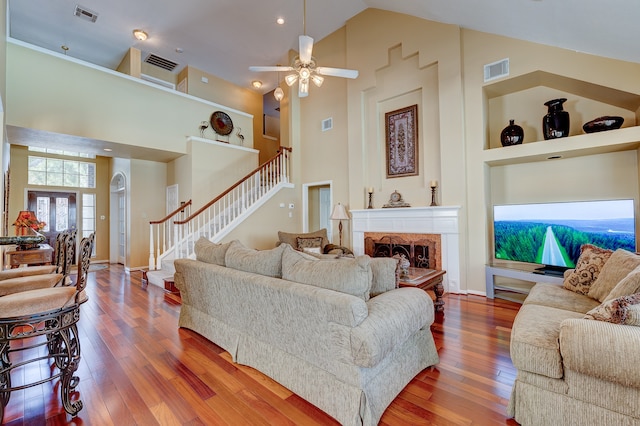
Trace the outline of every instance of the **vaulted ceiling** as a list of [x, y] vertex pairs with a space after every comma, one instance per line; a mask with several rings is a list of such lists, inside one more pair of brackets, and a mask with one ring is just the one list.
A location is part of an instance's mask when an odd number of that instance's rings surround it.
[[[303, 32], [303, 0], [8, 0], [9, 26], [10, 37], [64, 54], [63, 46], [68, 47], [67, 55], [112, 69], [116, 68], [129, 48], [133, 46], [141, 50], [145, 59], [151, 53], [177, 63], [176, 72], [189, 65], [244, 87], [250, 87], [251, 80], [262, 79], [266, 84], [259, 91], [264, 93], [274, 88], [275, 80], [247, 70], [250, 65], [267, 65], [286, 64], [289, 49], [297, 49], [298, 36]], [[347, 20], [367, 8], [376, 8], [398, 12], [472, 29], [628, 61], [640, 62], [640, 50], [637, 46], [640, 36], [640, 3], [636, 0], [618, 0], [611, 2], [592, 0], [367, 0], [306, 0], [306, 31], [317, 41], [343, 26]], [[74, 16], [76, 5], [98, 16], [95, 22]], [[134, 39], [132, 29], [142, 28], [150, 37], [144, 42]], [[284, 25], [275, 24], [278, 17], [284, 18]]]

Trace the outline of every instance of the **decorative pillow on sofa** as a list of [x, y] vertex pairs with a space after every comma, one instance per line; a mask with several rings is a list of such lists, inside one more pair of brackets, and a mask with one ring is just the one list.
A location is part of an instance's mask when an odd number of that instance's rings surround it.
[[635, 294], [640, 292], [640, 266], [638, 266], [619, 282], [611, 291], [604, 300], [604, 302], [617, 298], [624, 296]]
[[323, 237], [296, 237], [296, 246], [297, 250], [303, 251], [308, 248], [319, 248], [318, 253], [320, 254], [322, 250], [323, 244]]
[[618, 324], [622, 324], [640, 326], [640, 293], [609, 300], [586, 313], [585, 319], [592, 319], [614, 323]]
[[580, 294], [587, 295], [590, 287], [613, 252], [611, 250], [605, 249], [589, 244], [585, 244], [581, 246], [581, 253], [574, 269], [564, 280], [564, 287], [569, 290], [573, 291]]
[[317, 231], [306, 233], [290, 233], [279, 231], [278, 234], [279, 244], [285, 243], [291, 245], [294, 249], [298, 247], [297, 238], [305, 238], [322, 237], [322, 243], [321, 247], [323, 247], [327, 244], [330, 244], [327, 235], [327, 230], [324, 228]]
[[349, 294], [368, 300], [371, 287], [372, 275], [369, 256], [360, 256], [354, 259], [346, 258], [331, 260], [311, 260], [308, 255], [295, 251], [290, 246], [286, 246], [282, 258], [282, 275], [283, 279], [304, 284], [311, 285]]
[[370, 292], [370, 296], [374, 297], [387, 291], [397, 288], [398, 283], [396, 271], [398, 263], [397, 259], [390, 257], [373, 257], [370, 262], [372, 273], [372, 283]]
[[267, 250], [256, 250], [245, 247], [240, 241], [234, 239], [230, 244], [225, 256], [225, 262], [227, 267], [245, 272], [249, 272], [272, 277], [282, 278], [282, 254], [286, 245], [282, 245], [273, 249]]
[[[617, 249], [610, 257], [602, 268], [597, 278], [593, 282], [589, 289], [588, 296], [601, 302], [605, 300], [614, 287], [632, 271], [640, 265], [640, 256], [628, 251], [621, 249]], [[636, 292], [634, 292], [626, 294], [632, 294]]]
[[212, 242], [205, 237], [201, 237], [195, 244], [194, 249], [196, 260], [221, 266], [226, 266], [225, 261], [225, 255], [231, 243], [221, 244], [217, 244]]

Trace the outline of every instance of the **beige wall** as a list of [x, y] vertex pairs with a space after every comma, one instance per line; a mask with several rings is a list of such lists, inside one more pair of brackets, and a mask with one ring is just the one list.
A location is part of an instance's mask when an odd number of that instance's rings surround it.
[[[10, 225], [18, 215], [19, 211], [27, 207], [26, 195], [28, 190], [36, 190], [70, 192], [78, 193], [77, 202], [78, 213], [82, 207], [82, 193], [96, 194], [96, 232], [95, 261], [109, 260], [109, 224], [107, 219], [109, 215], [109, 176], [110, 170], [109, 159], [105, 157], [96, 157], [95, 161], [96, 167], [96, 188], [44, 187], [28, 184], [28, 177], [27, 173], [29, 152], [25, 147], [12, 145], [10, 153], [11, 163], [11, 168], [8, 217], [9, 223], [8, 235], [14, 235], [14, 228]], [[77, 227], [81, 236], [82, 228], [82, 223], [77, 220]], [[105, 220], [100, 219], [101, 215], [105, 215]], [[38, 157], [43, 154], [37, 153]], [[74, 157], [73, 159], [82, 160]], [[51, 157], [62, 158], [58, 156]]]
[[7, 86], [7, 104], [11, 106], [7, 111], [6, 124], [109, 141], [123, 144], [154, 148], [173, 152], [186, 153], [186, 136], [199, 136], [200, 121], [208, 120], [213, 111], [222, 110], [228, 113], [235, 124], [241, 127], [249, 144], [253, 138], [253, 116], [210, 102], [169, 90], [163, 90], [158, 87], [116, 72], [81, 65], [60, 55], [44, 53], [15, 44], [8, 43], [7, 78], [12, 83]]
[[[241, 127], [241, 131], [245, 138], [245, 146], [254, 148], [260, 151], [260, 165], [277, 153], [278, 143], [263, 137], [263, 95], [259, 92], [234, 85], [213, 75], [192, 67], [187, 67], [179, 75], [178, 79], [187, 78], [187, 93], [197, 97], [228, 106], [228, 107], [247, 112], [254, 117], [251, 129], [245, 125], [239, 125], [234, 122], [235, 127], [231, 135], [232, 143], [239, 141], [237, 135], [238, 127]], [[213, 134], [209, 128], [206, 134], [208, 138], [215, 138]], [[247, 137], [251, 130], [253, 137], [253, 144]], [[204, 76], [207, 82], [202, 81]]]

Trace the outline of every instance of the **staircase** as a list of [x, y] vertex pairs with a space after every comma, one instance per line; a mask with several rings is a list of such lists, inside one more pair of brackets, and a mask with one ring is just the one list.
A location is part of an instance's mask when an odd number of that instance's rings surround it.
[[187, 202], [161, 220], [150, 222], [150, 242], [149, 271], [145, 272], [149, 283], [165, 288], [165, 282], [173, 281], [174, 270], [173, 261], [178, 258], [195, 258], [194, 245], [199, 238], [204, 237], [213, 242], [220, 241], [282, 188], [294, 186], [289, 181], [289, 154], [292, 148], [280, 147], [278, 154], [250, 173], [198, 210], [191, 214], [192, 201]]

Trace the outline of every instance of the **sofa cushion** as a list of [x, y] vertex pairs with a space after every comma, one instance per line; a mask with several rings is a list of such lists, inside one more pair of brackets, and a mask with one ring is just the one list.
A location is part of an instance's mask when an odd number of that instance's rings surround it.
[[323, 241], [323, 237], [296, 237], [296, 244], [295, 248], [298, 250], [303, 251], [308, 248], [318, 248], [318, 253], [322, 253]]
[[226, 266], [225, 261], [225, 255], [231, 243], [221, 244], [216, 244], [204, 237], [200, 237], [195, 243], [194, 250], [196, 256], [196, 260], [221, 266]]
[[588, 296], [603, 302], [608, 295], [616, 285], [632, 271], [640, 265], [640, 256], [628, 251], [621, 249], [617, 249], [606, 262], [599, 274], [597, 278], [592, 284], [589, 290]]
[[558, 379], [563, 377], [563, 371], [562, 356], [560, 352], [559, 343], [560, 326], [563, 321], [570, 318], [583, 318], [585, 314], [534, 304], [527, 304], [522, 306], [515, 319], [512, 328], [510, 348], [512, 363], [518, 370], [522, 370], [552, 378]]
[[278, 278], [282, 278], [282, 254], [286, 245], [282, 245], [273, 249], [261, 251], [245, 247], [241, 242], [235, 240], [230, 243], [225, 255], [225, 262], [227, 267], [238, 270]]
[[356, 258], [344, 258], [332, 260], [311, 260], [307, 254], [297, 252], [287, 245], [282, 256], [282, 275], [283, 279], [309, 285], [320, 287], [353, 295], [367, 301], [371, 287], [372, 275], [369, 256], [360, 256]]
[[613, 252], [611, 250], [605, 249], [589, 244], [585, 244], [581, 246], [581, 253], [576, 264], [576, 268], [564, 278], [564, 287], [577, 293], [587, 295], [590, 287], [599, 274], [605, 264]]
[[545, 283], [537, 283], [530, 291], [523, 304], [533, 304], [568, 310], [574, 312], [581, 313], [585, 313], [590, 310], [599, 305], [599, 302], [585, 295], [579, 294], [572, 291], [568, 290], [559, 284]]
[[[584, 318], [588, 319], [592, 319], [609, 322], [617, 324], [622, 324], [640, 326], [640, 322], [638, 322], [638, 310], [640, 307], [640, 293], [624, 296], [617, 298], [608, 300], [587, 313]], [[630, 310], [632, 314], [629, 315]]]
[[612, 299], [633, 294], [640, 292], [640, 266], [638, 266], [619, 282], [611, 291], [604, 300], [605, 302]]
[[327, 230], [324, 228], [317, 231], [306, 233], [290, 233], [279, 231], [278, 234], [279, 244], [283, 244], [283, 243], [291, 245], [293, 248], [297, 248], [297, 237], [306, 238], [321, 237], [323, 240], [322, 247], [330, 243], [327, 236]]
[[370, 265], [372, 272], [372, 281], [370, 293], [371, 298], [388, 291], [398, 287], [396, 271], [397, 267], [397, 259], [386, 257], [375, 257], [371, 259]]

